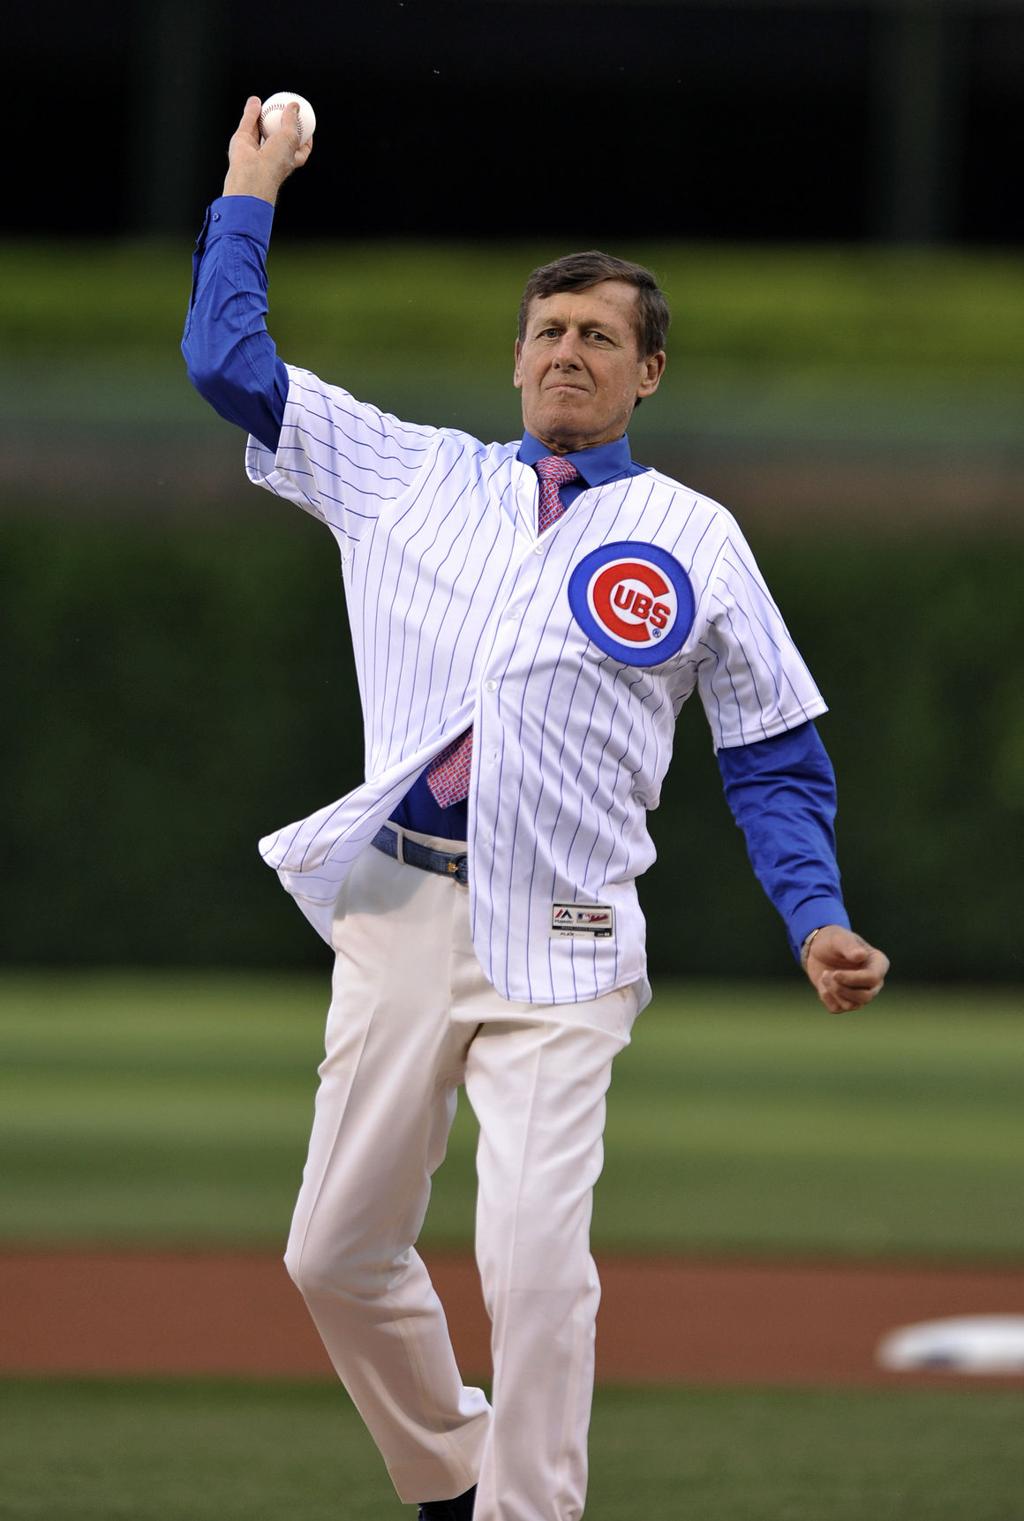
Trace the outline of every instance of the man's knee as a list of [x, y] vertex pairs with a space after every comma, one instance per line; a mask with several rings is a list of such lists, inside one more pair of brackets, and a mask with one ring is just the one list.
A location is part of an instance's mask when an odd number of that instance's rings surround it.
[[385, 1261], [381, 1253], [372, 1251], [367, 1243], [333, 1233], [328, 1237], [308, 1227], [302, 1235], [293, 1234], [289, 1240], [284, 1259], [286, 1268], [292, 1280], [307, 1301], [325, 1295], [345, 1299], [362, 1300], [371, 1299], [384, 1292], [394, 1272], [394, 1263]]
[[484, 1243], [478, 1239], [476, 1256], [485, 1306], [492, 1320], [515, 1303], [521, 1310], [531, 1302], [549, 1306], [557, 1318], [559, 1304], [563, 1311], [592, 1301], [595, 1313], [600, 1291], [599, 1280], [594, 1262], [587, 1246], [583, 1243], [554, 1251], [537, 1251], [524, 1244]]

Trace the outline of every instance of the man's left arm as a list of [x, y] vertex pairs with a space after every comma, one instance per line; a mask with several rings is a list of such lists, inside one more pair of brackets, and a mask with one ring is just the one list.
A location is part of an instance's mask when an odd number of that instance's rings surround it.
[[834, 819], [837, 804], [833, 768], [813, 722], [807, 722], [765, 740], [718, 750], [717, 757], [727, 801], [744, 834], [754, 872], [785, 922], [792, 949], [824, 1005], [831, 1013], [847, 1012], [864, 1006], [880, 992], [890, 963], [883, 953], [852, 931], [843, 901], [835, 850]]

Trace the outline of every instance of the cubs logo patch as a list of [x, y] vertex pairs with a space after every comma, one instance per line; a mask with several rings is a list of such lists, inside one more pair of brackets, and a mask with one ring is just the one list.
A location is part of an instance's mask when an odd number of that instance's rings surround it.
[[668, 660], [681, 648], [692, 626], [696, 602], [686, 570], [665, 550], [649, 543], [622, 541], [601, 546], [586, 556], [575, 568], [569, 580], [568, 595], [571, 611], [588, 638], [607, 654], [632, 666], [650, 666]]

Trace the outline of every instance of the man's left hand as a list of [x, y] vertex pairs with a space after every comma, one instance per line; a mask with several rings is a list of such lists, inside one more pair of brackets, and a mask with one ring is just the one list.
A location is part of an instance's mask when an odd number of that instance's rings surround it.
[[815, 935], [808, 950], [805, 970], [824, 1007], [832, 1013], [848, 1012], [862, 1007], [874, 999], [881, 990], [890, 964], [884, 953], [850, 930], [836, 925], [823, 926]]

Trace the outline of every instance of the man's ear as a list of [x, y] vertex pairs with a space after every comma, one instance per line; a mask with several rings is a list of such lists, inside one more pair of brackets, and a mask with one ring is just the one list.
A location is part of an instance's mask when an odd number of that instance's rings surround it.
[[521, 360], [522, 348], [520, 340], [517, 337], [514, 347], [514, 372], [513, 383], [516, 388], [521, 388], [522, 384], [521, 365]]
[[641, 377], [637, 390], [637, 398], [642, 399], [653, 394], [657, 389], [665, 369], [666, 355], [664, 351], [658, 351], [642, 360]]

